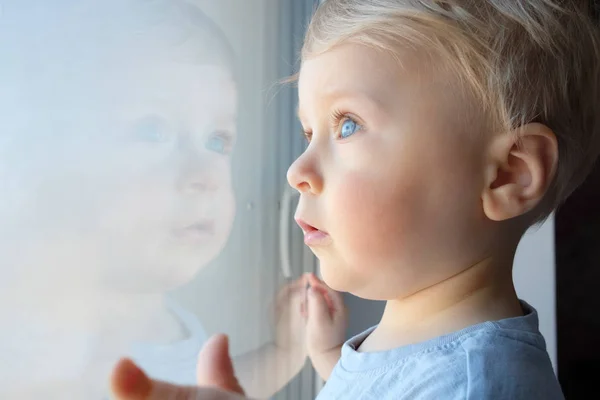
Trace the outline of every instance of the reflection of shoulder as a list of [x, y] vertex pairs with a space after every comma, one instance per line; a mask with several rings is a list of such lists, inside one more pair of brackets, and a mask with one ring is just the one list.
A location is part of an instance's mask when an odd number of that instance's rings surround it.
[[178, 320], [191, 337], [194, 337], [198, 339], [203, 343], [207, 340], [207, 335], [200, 321], [196, 315], [185, 308], [178, 302], [169, 296], [165, 296], [165, 304], [167, 308]]
[[133, 345], [130, 354], [133, 360], [137, 362], [148, 374], [154, 378], [180, 384], [194, 384], [198, 353], [207, 339], [206, 334], [197, 317], [174, 300], [165, 296], [165, 304], [167, 308], [179, 322], [186, 332], [185, 339], [163, 344], [138, 343]]

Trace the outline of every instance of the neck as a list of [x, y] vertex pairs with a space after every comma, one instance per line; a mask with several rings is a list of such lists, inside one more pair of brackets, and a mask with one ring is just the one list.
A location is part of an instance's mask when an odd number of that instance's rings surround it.
[[382, 350], [386, 348], [386, 342], [393, 347], [424, 341], [438, 336], [456, 331], [478, 323], [523, 315], [512, 281], [512, 259], [513, 251], [510, 257], [490, 258], [483, 260], [455, 275], [445, 280], [411, 295], [398, 299], [388, 301], [380, 323], [375, 332], [377, 338], [375, 342], [384, 344]]
[[19, 310], [20, 315], [26, 315], [29, 320], [36, 320], [48, 327], [60, 327], [82, 332], [98, 332], [118, 330], [127, 331], [137, 326], [142, 326], [162, 311], [166, 313], [163, 294], [126, 293], [87, 287], [83, 288], [45, 286], [29, 284], [25, 287], [14, 286], [9, 292], [4, 292], [2, 297], [5, 297], [13, 310]]
[[37, 319], [48, 319], [45, 323], [61, 326], [77, 326], [97, 328], [106, 322], [127, 324], [128, 321], [143, 320], [163, 309], [163, 292], [144, 292], [125, 286], [121, 288], [106, 280], [105, 276], [117, 275], [119, 267], [100, 257], [91, 257], [92, 251], [57, 240], [33, 252], [27, 253], [11, 265], [10, 287], [3, 289], [1, 295], [9, 300], [7, 304], [19, 304], [18, 309], [27, 310], [25, 314]]

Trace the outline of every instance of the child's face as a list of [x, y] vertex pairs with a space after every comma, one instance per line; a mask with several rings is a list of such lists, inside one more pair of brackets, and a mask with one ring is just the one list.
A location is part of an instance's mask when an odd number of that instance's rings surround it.
[[467, 96], [456, 86], [451, 74], [433, 70], [435, 60], [407, 51], [401, 57], [402, 68], [392, 56], [358, 45], [346, 44], [303, 62], [299, 79], [299, 114], [304, 129], [312, 135], [309, 146], [288, 170], [288, 181], [302, 193], [296, 217], [311, 226], [327, 233], [319, 242], [307, 243], [319, 259], [323, 278], [332, 288], [372, 299], [393, 299], [411, 294], [451, 276], [485, 256], [485, 218], [480, 205], [482, 192], [485, 138], [481, 124], [476, 120]]
[[230, 73], [223, 67], [154, 62], [138, 71], [122, 88], [120, 98], [110, 105], [112, 114], [116, 116], [116, 159], [122, 162], [121, 168], [116, 168], [113, 183], [118, 189], [101, 220], [103, 231], [114, 246], [124, 245], [123, 252], [132, 258], [131, 263], [140, 267], [138, 272], [174, 286], [188, 281], [197, 270], [218, 255], [227, 241], [234, 217], [235, 202], [231, 178], [231, 153], [235, 144], [237, 94]]
[[235, 203], [232, 187], [230, 155], [235, 141], [237, 93], [230, 72], [224, 67], [169, 62], [158, 56], [143, 63], [144, 57], [137, 61], [104, 70], [100, 75], [86, 76], [82, 73], [77, 81], [63, 88], [64, 97], [54, 99], [52, 118], [58, 126], [54, 130], [61, 133], [43, 149], [46, 168], [42, 167], [44, 178], [37, 190], [43, 202], [36, 202], [37, 225], [51, 228], [52, 234], [44, 236], [41, 246], [46, 248], [43, 259], [38, 261], [50, 275], [62, 271], [76, 283], [83, 279], [129, 290], [164, 290], [187, 282], [197, 270], [216, 256], [226, 243], [234, 219]]

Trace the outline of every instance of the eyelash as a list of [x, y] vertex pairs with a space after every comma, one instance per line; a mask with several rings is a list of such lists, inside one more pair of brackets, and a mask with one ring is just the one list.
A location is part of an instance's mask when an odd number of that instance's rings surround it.
[[[331, 129], [336, 132], [336, 138], [339, 139], [339, 131], [343, 122], [348, 119], [354, 121], [357, 125], [361, 126], [357, 119], [348, 113], [344, 112], [340, 110], [334, 110], [331, 116], [331, 123], [330, 121]], [[303, 130], [303, 135], [308, 143], [310, 143], [312, 139], [312, 131]]]

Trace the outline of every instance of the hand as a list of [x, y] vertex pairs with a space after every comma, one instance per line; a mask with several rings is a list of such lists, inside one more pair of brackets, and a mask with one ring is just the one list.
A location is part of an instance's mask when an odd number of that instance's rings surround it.
[[235, 376], [231, 359], [228, 352], [228, 341], [226, 336], [218, 335], [211, 338], [204, 346], [198, 357], [197, 382], [198, 386], [181, 386], [150, 379], [131, 360], [123, 359], [117, 364], [113, 371], [111, 379], [111, 388], [114, 400], [165, 400], [169, 399], [192, 400], [240, 400], [247, 399]]
[[308, 274], [307, 279], [310, 286], [308, 291], [307, 326], [307, 345], [310, 356], [326, 352], [343, 344], [346, 338], [347, 320], [347, 313], [341, 293], [330, 288], [322, 281], [313, 274]]
[[276, 299], [275, 312], [275, 323], [276, 333], [275, 344], [282, 350], [293, 353], [298, 357], [302, 357], [302, 364], [307, 356], [306, 347], [306, 321], [304, 317], [305, 314], [308, 279], [306, 274], [304, 276], [284, 286], [279, 292]]
[[339, 359], [341, 355], [341, 348], [346, 338], [347, 320], [347, 313], [341, 293], [337, 292], [330, 288], [313, 274], [309, 274], [307, 278], [310, 288], [308, 292], [306, 316], [307, 320], [307, 351], [313, 365], [323, 380], [327, 380]]
[[257, 398], [270, 398], [281, 389], [302, 370], [307, 360], [306, 340], [306, 321], [303, 316], [302, 309], [306, 296], [307, 278], [303, 277], [285, 285], [278, 293], [275, 299], [273, 313], [275, 329], [275, 337], [273, 341], [259, 348], [236, 357], [234, 361], [240, 381], [244, 384], [247, 391]]

